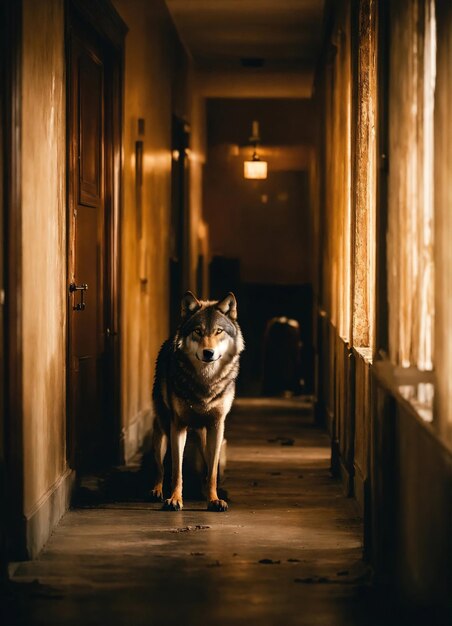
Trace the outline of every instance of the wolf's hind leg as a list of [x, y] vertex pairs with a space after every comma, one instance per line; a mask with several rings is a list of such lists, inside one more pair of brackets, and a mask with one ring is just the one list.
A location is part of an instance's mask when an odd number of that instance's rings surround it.
[[164, 469], [163, 464], [167, 448], [168, 440], [167, 436], [162, 430], [156, 418], [154, 423], [153, 442], [153, 448], [156, 467], [156, 473], [154, 486], [151, 492], [151, 494], [155, 500], [163, 501], [163, 487]]

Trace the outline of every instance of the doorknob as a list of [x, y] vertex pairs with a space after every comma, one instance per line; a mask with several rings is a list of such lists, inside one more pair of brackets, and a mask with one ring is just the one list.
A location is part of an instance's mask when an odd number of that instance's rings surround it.
[[81, 292], [81, 295], [80, 302], [74, 306], [73, 305], [73, 310], [81, 311], [85, 309], [86, 305], [84, 301], [84, 292], [88, 290], [88, 286], [85, 282], [79, 286], [72, 282], [69, 286], [69, 292], [72, 293], [79, 291]]

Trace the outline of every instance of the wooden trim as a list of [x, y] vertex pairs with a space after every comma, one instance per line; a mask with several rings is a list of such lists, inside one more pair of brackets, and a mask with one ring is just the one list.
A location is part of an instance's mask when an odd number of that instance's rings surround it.
[[351, 169], [351, 175], [350, 180], [351, 184], [350, 195], [351, 208], [350, 225], [350, 315], [348, 336], [350, 340], [352, 346], [354, 342], [355, 285], [356, 271], [356, 221], [357, 209], [357, 196], [356, 189], [358, 176], [357, 159], [357, 151], [359, 115], [359, 47], [360, 43], [359, 30], [359, 4], [356, 0], [352, 0], [350, 8], [350, 43], [351, 85], [351, 157], [350, 161]]
[[[69, 165], [71, 157], [70, 154], [71, 147], [70, 138], [70, 125], [69, 121], [71, 112], [69, 104], [70, 100], [72, 68], [71, 57], [71, 26], [69, 0], [65, 4], [65, 12], [64, 16], [65, 26], [65, 32], [64, 43], [65, 49], [66, 89], [65, 93], [66, 115], [66, 235], [66, 287], [70, 280], [69, 258], [70, 246], [69, 238], [71, 218], [70, 196], [71, 174]], [[70, 356], [71, 336], [69, 306], [67, 302], [66, 325], [66, 459], [69, 467], [73, 468], [75, 465], [75, 424], [72, 413], [72, 402], [70, 384], [70, 365], [69, 360]]]
[[106, 198], [106, 208], [111, 209], [106, 211], [106, 217], [110, 222], [107, 229], [108, 235], [107, 245], [108, 281], [110, 292], [109, 303], [111, 307], [109, 314], [111, 329], [111, 334], [108, 346], [108, 361], [111, 366], [110, 378], [113, 383], [111, 401], [108, 409], [113, 416], [113, 439], [111, 443], [113, 454], [112, 462], [119, 463], [123, 462], [123, 451], [121, 443], [121, 370], [120, 331], [122, 254], [121, 243], [123, 151], [122, 138], [124, 91], [124, 42], [117, 48], [112, 67], [110, 68], [112, 93], [110, 94], [114, 109], [109, 113], [112, 124], [110, 136], [111, 145], [107, 147], [111, 162], [106, 172], [112, 176], [110, 188], [113, 194]]
[[23, 468], [23, 413], [22, 382], [23, 378], [22, 325], [22, 259], [21, 150], [22, 12], [22, 0], [13, 2], [4, 1], [4, 21], [2, 31], [3, 50], [5, 70], [4, 108], [5, 112], [4, 145], [5, 156], [4, 169], [5, 249], [5, 356], [5, 449], [6, 471], [6, 497], [8, 505], [8, 551], [10, 558], [21, 559], [25, 553], [25, 542], [23, 504], [24, 483]]
[[110, 0], [69, 0], [69, 7], [71, 11], [74, 11], [94, 29], [100, 35], [111, 43], [115, 47], [122, 51], [124, 46], [124, 39], [128, 31], [128, 27], [117, 12], [115, 8]]
[[387, 274], [387, 243], [388, 209], [389, 145], [389, 72], [390, 20], [390, 0], [383, 0], [376, 5], [377, 19], [377, 100], [376, 123], [377, 145], [376, 216], [375, 303], [375, 356], [382, 353], [388, 353], [388, 330], [389, 320]]

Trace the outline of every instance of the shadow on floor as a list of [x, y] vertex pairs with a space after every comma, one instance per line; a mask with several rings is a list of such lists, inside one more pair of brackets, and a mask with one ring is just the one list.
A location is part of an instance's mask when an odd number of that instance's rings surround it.
[[[127, 502], [157, 502], [150, 494], [154, 483], [155, 471], [155, 464], [149, 440], [143, 446], [144, 452], [137, 455], [128, 466], [110, 468], [102, 472], [84, 476], [80, 479], [72, 501], [72, 508], [85, 508], [96, 507], [110, 503]], [[205, 499], [206, 470], [203, 468], [195, 437], [189, 435], [187, 441], [183, 472], [184, 480], [184, 501], [199, 501]], [[164, 464], [165, 470], [164, 491], [165, 497], [169, 497], [171, 490], [171, 450], [169, 445]], [[227, 491], [219, 484], [218, 492], [220, 498], [227, 500], [228, 496]]]

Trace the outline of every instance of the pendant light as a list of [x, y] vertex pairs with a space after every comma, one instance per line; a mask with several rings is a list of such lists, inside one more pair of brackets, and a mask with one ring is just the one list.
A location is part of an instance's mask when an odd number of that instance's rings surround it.
[[253, 147], [253, 152], [251, 160], [246, 160], [244, 163], [244, 178], [247, 179], [262, 180], [267, 178], [267, 162], [260, 159], [257, 152], [257, 147], [260, 141], [259, 130], [259, 125], [258, 121], [252, 121], [252, 135], [249, 139], [250, 143]]

